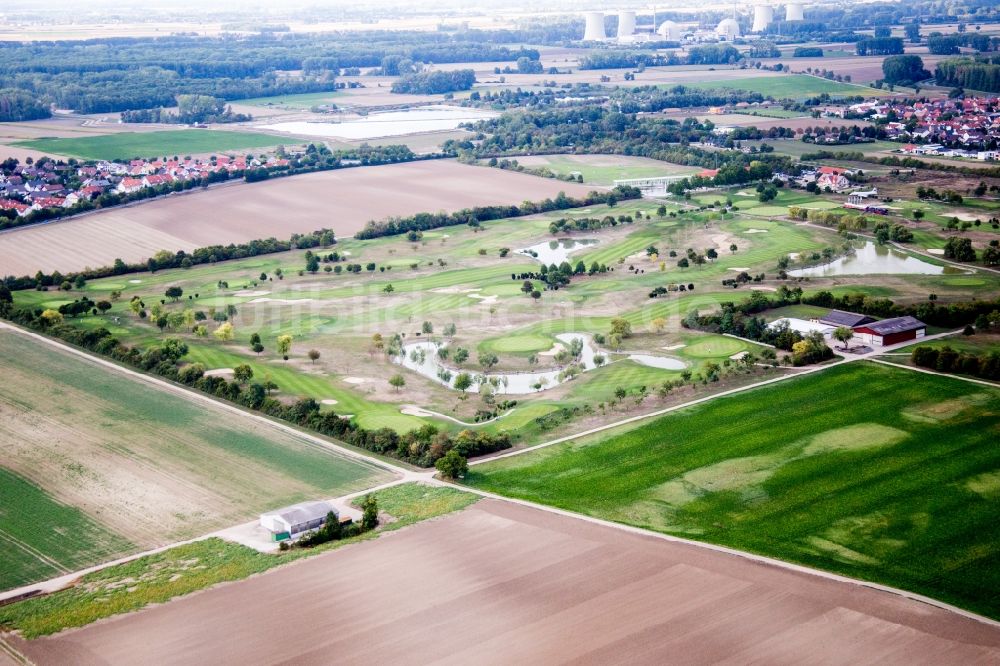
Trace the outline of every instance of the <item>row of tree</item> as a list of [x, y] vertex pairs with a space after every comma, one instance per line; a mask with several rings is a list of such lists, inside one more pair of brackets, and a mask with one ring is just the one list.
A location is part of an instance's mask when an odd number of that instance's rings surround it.
[[1000, 380], [1000, 352], [995, 351], [979, 354], [958, 351], [946, 345], [940, 348], [924, 346], [919, 346], [911, 352], [911, 361], [917, 366], [927, 368], [941, 372], [965, 374], [990, 380]]

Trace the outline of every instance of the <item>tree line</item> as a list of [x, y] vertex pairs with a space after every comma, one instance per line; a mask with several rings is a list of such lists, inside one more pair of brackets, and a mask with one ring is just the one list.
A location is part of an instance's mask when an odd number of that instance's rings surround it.
[[634, 187], [619, 186], [608, 192], [592, 192], [582, 198], [571, 198], [561, 192], [553, 199], [546, 199], [540, 202], [527, 201], [519, 205], [507, 205], [483, 206], [464, 209], [450, 213], [421, 213], [403, 218], [395, 217], [380, 221], [371, 221], [366, 224], [365, 228], [355, 234], [355, 238], [363, 240], [412, 232], [419, 232], [443, 227], [467, 224], [474, 226], [486, 221], [525, 216], [544, 212], [604, 204], [613, 205], [620, 200], [639, 199], [642, 193]]
[[992, 351], [979, 354], [958, 351], [946, 345], [940, 349], [926, 346], [918, 346], [911, 352], [911, 361], [917, 366], [931, 369], [939, 372], [963, 374], [990, 380], [1000, 380], [1000, 352]]
[[426, 71], [403, 76], [393, 82], [391, 89], [392, 93], [411, 94], [438, 94], [457, 91], [469, 90], [476, 81], [475, 72], [471, 68], [451, 71]]
[[966, 88], [987, 92], [1000, 92], [1000, 64], [996, 64], [992, 59], [953, 58], [941, 61], [936, 65], [935, 76], [938, 86], [944, 86]]

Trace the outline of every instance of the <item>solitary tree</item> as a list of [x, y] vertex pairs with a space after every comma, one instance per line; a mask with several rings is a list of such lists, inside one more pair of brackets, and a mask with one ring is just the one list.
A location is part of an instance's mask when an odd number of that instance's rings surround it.
[[222, 323], [213, 333], [214, 337], [223, 342], [227, 342], [232, 340], [234, 336], [234, 329], [232, 324], [228, 321]]
[[478, 359], [479, 364], [487, 371], [499, 363], [499, 359], [497, 355], [493, 353], [487, 352], [485, 353], [479, 354]]
[[395, 374], [388, 381], [389, 383], [397, 393], [400, 389], [405, 386], [405, 378], [400, 374]]
[[844, 326], [838, 326], [833, 333], [833, 337], [844, 345], [843, 349], [847, 349], [849, 341], [854, 337], [854, 332], [850, 327]]
[[464, 394], [472, 385], [472, 377], [467, 373], [458, 373], [455, 379], [454, 388], [460, 391]]
[[435, 466], [442, 476], [449, 479], [457, 479], [463, 477], [468, 471], [468, 460], [455, 449], [451, 449], [443, 456], [436, 461]]
[[244, 384], [250, 381], [253, 377], [253, 370], [248, 364], [239, 364], [234, 369], [234, 379], [241, 384]]
[[367, 531], [374, 529], [378, 524], [378, 512], [377, 501], [373, 495], [367, 494], [363, 499], [360, 505], [362, 509], [363, 513], [361, 524], [362, 530]]
[[312, 349], [307, 352], [308, 357], [311, 361], [313, 363], [320, 358], [321, 354], [318, 350]]
[[177, 301], [183, 294], [183, 288], [176, 286], [171, 286], [166, 289], [165, 295], [173, 301]]
[[292, 335], [280, 335], [276, 341], [276, 348], [278, 352], [286, 361], [292, 345]]
[[389, 284], [386, 284], [382, 291], [386, 294], [390, 294], [394, 292], [395, 290], [392, 284], [388, 283]]

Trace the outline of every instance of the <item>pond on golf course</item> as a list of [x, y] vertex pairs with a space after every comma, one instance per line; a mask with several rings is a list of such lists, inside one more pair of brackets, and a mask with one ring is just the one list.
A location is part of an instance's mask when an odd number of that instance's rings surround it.
[[864, 246], [856, 250], [854, 254], [841, 257], [829, 263], [800, 269], [789, 270], [788, 275], [792, 277], [825, 277], [843, 275], [904, 274], [921, 275], [962, 274], [967, 272], [959, 268], [935, 265], [888, 246], [882, 246], [867, 241]]
[[[536, 393], [559, 385], [573, 377], [564, 375], [564, 369], [510, 373], [486, 373], [457, 368], [444, 363], [438, 354], [439, 348], [446, 345], [433, 341], [420, 341], [404, 344], [401, 355], [393, 357], [393, 361], [440, 384], [454, 388], [456, 376], [463, 372], [470, 375], [472, 382], [469, 392], [478, 393], [482, 385], [489, 384], [497, 395], [512, 395]], [[587, 335], [568, 333], [555, 336], [567, 349], [578, 339], [583, 346], [577, 365], [585, 372], [596, 369], [595, 356], [602, 354]], [[687, 365], [678, 359], [642, 354], [630, 354], [627, 359], [646, 366], [672, 370], [683, 370]]]
[[554, 264], [558, 266], [564, 261], [568, 262], [571, 254], [584, 247], [596, 245], [599, 241], [595, 239], [556, 239], [558, 240], [545, 241], [517, 251], [516, 253], [534, 258], [546, 266]]

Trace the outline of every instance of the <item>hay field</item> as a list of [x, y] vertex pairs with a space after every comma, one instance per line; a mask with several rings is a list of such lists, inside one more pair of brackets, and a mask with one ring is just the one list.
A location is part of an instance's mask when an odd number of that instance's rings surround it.
[[[48, 496], [40, 499], [27, 490], [15, 494], [12, 513], [0, 512], [0, 532], [18, 534], [17, 513], [38, 509], [47, 499], [83, 512], [86, 516], [50, 517], [48, 510], [37, 513], [35, 528], [18, 536], [47, 568], [41, 565], [6, 573], [0, 581], [1, 588], [54, 575], [131, 551], [189, 538], [250, 519], [260, 511], [307, 499], [339, 496], [389, 477], [375, 466], [353, 460], [291, 434], [123, 374], [41, 342], [9, 328], [0, 329], [0, 460], [7, 472], [18, 475]], [[51, 530], [73, 528], [82, 541], [77, 552], [66, 555], [64, 545], [50, 544]], [[100, 527], [89, 533], [92, 522]]]
[[571, 196], [585, 195], [591, 187], [510, 172], [464, 165], [447, 159], [391, 165], [344, 169], [271, 180], [260, 183], [228, 185], [131, 206], [105, 210], [66, 221], [12, 230], [0, 235], [0, 274], [32, 274], [38, 270], [68, 272], [90, 266], [110, 265], [117, 257], [127, 261], [142, 261], [162, 249], [174, 251], [270, 237], [287, 238], [292, 234], [308, 232], [321, 228], [332, 228], [340, 237], [351, 236], [369, 221], [399, 215], [460, 209], [477, 205], [519, 203], [525, 199], [540, 200], [564, 191]]
[[797, 99], [811, 97], [826, 93], [832, 96], [854, 96], [859, 95], [868, 97], [889, 95], [888, 91], [872, 89], [864, 86], [841, 83], [814, 76], [799, 74], [782, 76], [761, 76], [752, 75], [724, 81], [711, 80], [684, 84], [690, 87], [701, 89], [735, 89], [755, 92], [778, 99], [789, 98]]
[[1000, 391], [946, 377], [934, 377], [872, 364], [851, 364], [743, 395], [729, 397], [668, 416], [621, 436], [551, 447], [532, 454], [475, 467], [468, 481], [478, 487], [669, 533], [678, 534], [911, 590], [994, 617], [1000, 617], [1000, 508], [997, 477], [1000, 453], [995, 444], [1000, 427]]
[[9, 640], [35, 664], [242, 663], [349, 664], [674, 663], [682, 654], [684, 664], [733, 663], [984, 663], [1000, 659], [1000, 630], [956, 614], [848, 583], [788, 571], [688, 545], [667, 542], [495, 500], [483, 500], [468, 508], [379, 539], [311, 558], [298, 564], [74, 631], [29, 641]]

